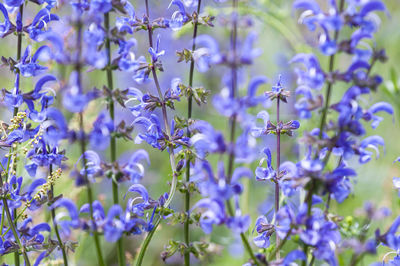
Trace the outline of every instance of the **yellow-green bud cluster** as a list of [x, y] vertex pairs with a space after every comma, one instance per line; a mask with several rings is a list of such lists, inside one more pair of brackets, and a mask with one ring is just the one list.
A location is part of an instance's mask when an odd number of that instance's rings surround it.
[[12, 131], [19, 128], [21, 125], [21, 124], [26, 117], [27, 116], [25, 112], [18, 112], [16, 116], [13, 117], [10, 121], [11, 121], [11, 125], [9, 126], [9, 130]]
[[34, 199], [39, 200], [45, 195], [47, 195], [47, 193], [55, 183], [56, 180], [60, 177], [62, 173], [62, 169], [60, 168], [58, 168], [58, 169], [52, 172], [47, 178], [47, 182], [41, 186], [39, 190], [33, 198]]

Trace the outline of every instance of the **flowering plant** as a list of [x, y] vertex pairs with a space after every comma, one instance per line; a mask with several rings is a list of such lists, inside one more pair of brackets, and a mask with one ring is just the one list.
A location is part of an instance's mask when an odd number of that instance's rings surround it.
[[[379, 155], [392, 136], [380, 129], [393, 127], [399, 89], [395, 69], [388, 75], [384, 64], [391, 57], [389, 44], [380, 42], [379, 30], [386, 27], [387, 18], [396, 18], [387, 4], [379, 0], [331, 0], [327, 1], [297, 0], [279, 4], [270, 1], [218, 0], [173, 0], [168, 3], [146, 0], [135, 3], [119, 0], [26, 1], [4, 0], [1, 4], [0, 36], [4, 50], [0, 74], [2, 78], [0, 160], [0, 261], [6, 265], [76, 264], [99, 265], [156, 265], [167, 263], [182, 265], [225, 265], [230, 262], [239, 265], [355, 265], [367, 262], [376, 265], [400, 265], [400, 251], [398, 206], [383, 203], [376, 192], [361, 186], [364, 179], [379, 177], [392, 182], [384, 193], [400, 192], [400, 177], [386, 178], [385, 171], [373, 172], [370, 165], [384, 164], [386, 170], [393, 166]], [[278, 53], [280, 59], [273, 65], [269, 60]], [[270, 46], [279, 46], [276, 52]]]

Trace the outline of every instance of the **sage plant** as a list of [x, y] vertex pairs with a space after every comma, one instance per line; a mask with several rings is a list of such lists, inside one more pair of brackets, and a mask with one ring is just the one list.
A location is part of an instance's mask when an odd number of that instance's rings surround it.
[[[5, 111], [1, 115], [0, 228], [0, 261], [6, 265], [35, 264], [150, 265], [167, 262], [183, 265], [215, 265], [231, 255], [239, 265], [355, 265], [374, 260], [376, 265], [399, 265], [399, 218], [387, 222], [391, 210], [374, 201], [366, 202], [361, 209], [351, 211], [355, 217], [342, 215], [340, 203], [350, 202], [360, 168], [379, 155], [385, 144], [384, 138], [374, 133], [385, 116], [395, 116], [391, 103], [378, 100], [384, 74], [379, 69], [388, 59], [384, 48], [375, 44], [380, 18], [389, 17], [388, 7], [380, 0], [328, 0], [325, 4], [312, 0], [291, 0], [293, 20], [297, 20], [309, 47], [288, 61], [291, 68], [274, 74], [260, 57], [263, 53], [271, 56], [263, 37], [258, 42], [260, 23], [270, 22], [263, 26], [284, 30], [283, 34], [294, 48], [291, 32], [276, 21], [259, 17], [261, 5], [276, 11], [279, 5], [269, 1], [217, 0], [213, 1], [189, 0], [156, 1], [94, 0], [53, 1], [49, 0], [6, 0], [0, 3], [0, 36], [4, 41], [0, 45], [16, 47], [14, 54], [2, 56], [1, 106]], [[394, 188], [400, 191], [400, 178], [393, 177]], [[254, 206], [262, 202], [259, 213], [254, 212]], [[296, 76], [296, 85], [291, 79], [291, 74]], [[155, 256], [153, 251], [163, 245]]]

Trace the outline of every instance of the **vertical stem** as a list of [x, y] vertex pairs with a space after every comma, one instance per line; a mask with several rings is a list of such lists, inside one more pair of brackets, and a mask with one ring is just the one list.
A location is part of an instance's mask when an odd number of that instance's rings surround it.
[[[93, 215], [93, 205], [92, 207], [93, 199], [93, 195], [90, 181], [88, 180], [87, 169], [87, 163], [85, 154], [86, 148], [85, 136], [83, 114], [82, 111], [79, 115], [79, 124], [81, 132], [80, 146], [81, 150], [84, 170], [84, 178], [86, 185], [87, 189], [87, 195], [89, 203], [90, 217], [93, 223], [93, 234], [98, 261], [99, 266], [105, 266], [105, 264], [101, 250], [100, 241], [95, 222]], [[82, 26], [81, 15], [79, 12], [77, 20], [77, 31], [76, 48], [77, 50], [75, 66], [75, 70], [77, 73], [77, 80], [78, 88], [82, 91], [81, 72], [81, 56], [82, 50], [81, 52], [82, 42]]]
[[[277, 128], [276, 132], [277, 136], [277, 154], [276, 169], [276, 173], [275, 194], [275, 218], [276, 216], [279, 210], [280, 192], [279, 182], [280, 168], [280, 159], [281, 155], [280, 144], [281, 131], [280, 120], [280, 98], [278, 95], [277, 100], [276, 126]], [[280, 246], [280, 239], [277, 233], [276, 235], [276, 247]], [[276, 249], [276, 259], [280, 260], [280, 249]], [[275, 219], [275, 223], [276, 223], [276, 219]]]
[[[113, 90], [113, 78], [111, 66], [111, 43], [109, 35], [110, 25], [109, 13], [104, 13], [104, 20], [106, 35], [105, 46], [107, 53], [108, 60], [106, 69], [108, 89], [111, 91]], [[124, 251], [123, 238], [121, 237], [117, 242], [118, 263], [121, 266], [125, 265], [125, 258]], [[110, 139], [110, 155], [111, 163], [114, 163], [116, 159], [116, 139], [113, 134]], [[113, 203], [118, 205], [119, 201], [118, 192], [118, 187], [117, 180], [112, 179], [112, 183]], [[110, 117], [115, 126], [114, 118], [115, 120], [115, 112], [114, 101], [111, 96], [108, 102], [109, 112]]]
[[[18, 32], [17, 43], [17, 61], [19, 61], [21, 57], [22, 49], [22, 38], [23, 32]], [[14, 252], [14, 257], [15, 265], [18, 266], [20, 265], [19, 257], [19, 253], [18, 252]], [[24, 4], [21, 4], [19, 8], [19, 12], [21, 17], [21, 22], [23, 18], [23, 10]], [[13, 111], [13, 115], [14, 117], [17, 115], [18, 111], [18, 107], [14, 107]], [[15, 85], [18, 87], [19, 87], [19, 77], [17, 80], [18, 84]], [[16, 209], [14, 209], [14, 218], [16, 215]], [[15, 221], [15, 227], [17, 227], [17, 221]], [[19, 74], [19, 70], [17, 70], [17, 74]], [[9, 162], [11, 159], [10, 157]], [[7, 176], [8, 178], [8, 173]]]
[[[163, 206], [164, 208], [169, 206], [175, 194], [178, 181], [176, 171], [176, 167], [174, 153], [174, 149], [172, 145], [169, 145], [169, 157], [171, 169], [173, 174], [172, 178], [170, 191], [168, 197]], [[169, 139], [170, 137], [170, 125], [169, 127], [167, 112], [164, 99], [158, 79], [157, 73], [153, 63], [151, 71], [158, 94], [159, 97], [162, 103], [161, 107], [165, 130]], [[145, 253], [153, 236], [161, 221], [160, 217], [154, 225], [152, 230], [148, 234], [145, 239], [140, 250], [136, 264], [138, 266], [142, 264]], [[153, 30], [150, 24], [148, 24], [147, 27], [149, 46], [153, 48]], [[149, 13], [149, 9], [148, 0], [145, 0], [146, 10], [146, 14], [150, 22]]]
[[[326, 123], [327, 114], [329, 107], [331, 95], [332, 86], [333, 82], [328, 82], [327, 89], [325, 97], [325, 102], [324, 107], [322, 111], [322, 115], [320, 124], [319, 129], [319, 139], [322, 139], [323, 135], [323, 131]], [[312, 203], [312, 199], [313, 191], [316, 185], [315, 179], [313, 179], [311, 185], [310, 189], [307, 194], [306, 200], [308, 207], [307, 216], [311, 216]], [[334, 66], [335, 58], [335, 54], [330, 56], [329, 63], [329, 70], [328, 68], [329, 73], [332, 73]], [[344, 6], [344, 0], [340, 0], [339, 8], [338, 13], [342, 13]], [[324, 168], [327, 163], [331, 154], [331, 150], [329, 150], [328, 153], [324, 159]], [[335, 30], [334, 37], [335, 43], [338, 39], [339, 35], [339, 30]], [[307, 257], [308, 249], [308, 245], [304, 245], [303, 250]], [[308, 263], [305, 259], [301, 264], [304, 266]]]
[[82, 131], [80, 143], [81, 150], [83, 163], [84, 167], [84, 178], [86, 185], [87, 189], [87, 194], [90, 210], [90, 219], [92, 220], [93, 226], [93, 235], [97, 254], [98, 262], [100, 266], [105, 266], [105, 264], [102, 253], [101, 249], [99, 236], [93, 214], [93, 205], [92, 207], [93, 199], [93, 194], [90, 181], [88, 178], [87, 171], [87, 163], [85, 154], [86, 148], [84, 128], [83, 126], [84, 124], [82, 111], [80, 114], [79, 112], [80, 130]]
[[[235, 98], [237, 91], [237, 61], [236, 57], [237, 35], [237, 20], [236, 15], [238, 3], [238, 0], [233, 0], [232, 4], [234, 15], [232, 16], [233, 22], [231, 33], [231, 47], [234, 60], [231, 66], [232, 83], [231, 87], [230, 96], [233, 100]], [[236, 123], [237, 115], [233, 114], [230, 120], [230, 148], [228, 161], [227, 182], [229, 185], [231, 180], [233, 173], [235, 154], [235, 137]], [[256, 258], [250, 245], [247, 238], [244, 233], [240, 233], [241, 239], [244, 247], [253, 261], [255, 265], [259, 265], [257, 258]], [[226, 203], [228, 212], [230, 216], [235, 216], [234, 211], [229, 200], [227, 200]]]
[[[64, 244], [60, 236], [57, 223], [55, 217], [56, 217], [55, 213], [55, 209], [53, 208], [51, 211], [51, 218], [52, 216], [54, 230], [59, 244], [59, 246], [62, 252], [64, 264], [66, 266], [68, 266], [68, 262], [67, 255], [66, 253]], [[54, 188], [52, 184], [51, 183], [50, 192], [50, 199], [48, 200], [52, 201], [54, 198]], [[51, 176], [53, 170], [52, 168], [52, 164], [50, 164], [49, 168], [49, 172]]]
[[[190, 203], [190, 192], [187, 190], [185, 193], [185, 212], [187, 216], [184, 225], [184, 239], [187, 247], [191, 246], [190, 245], [190, 238], [189, 223], [190, 215], [189, 217]], [[189, 79], [189, 86], [191, 89], [193, 85], [194, 69], [194, 60], [192, 59], [190, 64]], [[196, 19], [194, 26], [192, 46], [192, 53], [196, 48], [196, 41], [198, 26], [197, 20]], [[188, 123], [192, 116], [192, 105], [193, 101], [191, 93], [188, 99], [188, 113], [187, 117]], [[186, 178], [185, 180], [188, 185], [190, 178], [190, 161], [189, 158], [186, 162]], [[185, 265], [188, 266], [190, 265], [190, 252], [185, 251], [184, 257]], [[198, 0], [197, 7], [197, 17], [200, 13], [201, 4], [201, 0]], [[188, 124], [187, 131], [187, 137], [190, 138], [191, 134]]]
[[[24, 260], [26, 265], [29, 266], [31, 265], [26, 251], [24, 246], [22, 244], [17, 231], [10, 212], [7, 200], [4, 198], [2, 199], [3, 203], [3, 206], [5, 210], [7, 218], [9, 225], [10, 226], [13, 233], [15, 239], [18, 245], [21, 250], [22, 256], [23, 254]], [[19, 259], [15, 262], [19, 264]], [[15, 252], [18, 254], [18, 251]]]

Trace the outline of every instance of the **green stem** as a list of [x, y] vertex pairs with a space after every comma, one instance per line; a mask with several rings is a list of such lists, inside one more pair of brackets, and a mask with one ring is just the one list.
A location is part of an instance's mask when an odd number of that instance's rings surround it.
[[139, 254], [136, 262], [136, 266], [138, 266], [142, 265], [143, 260], [145, 253], [154, 234], [161, 221], [161, 218], [157, 220], [153, 227], [153, 229], [149, 232], [144, 241], [141, 248], [141, 252]]
[[[64, 264], [66, 266], [68, 266], [68, 261], [66, 252], [64, 244], [59, 233], [58, 226], [55, 218], [56, 216], [55, 211], [54, 207], [51, 211], [51, 215], [53, 223], [54, 230], [59, 244], [60, 250], [61, 248]], [[50, 192], [50, 197], [49, 199], [51, 203], [54, 198], [54, 187], [51, 183]], [[49, 168], [49, 172], [51, 176], [53, 170], [52, 168], [52, 164], [50, 164]]]
[[[108, 60], [106, 69], [108, 89], [111, 91], [114, 89], [113, 84], [113, 78], [111, 66], [111, 43], [109, 35], [110, 27], [110, 22], [109, 13], [104, 13], [104, 22], [106, 34], [105, 46], [107, 53]], [[118, 259], [119, 266], [125, 265], [125, 258], [124, 251], [123, 238], [122, 237], [117, 241]], [[113, 134], [110, 139], [110, 149], [111, 161], [113, 164], [116, 160], [116, 139]], [[115, 204], [119, 204], [118, 189], [118, 184], [116, 179], [112, 179], [112, 183], [113, 203]], [[109, 112], [110, 117], [114, 124], [115, 116], [115, 111], [114, 102], [112, 96], [111, 96], [108, 102]]]
[[[237, 118], [236, 113], [231, 117], [230, 130], [230, 145], [231, 149], [230, 149], [228, 161], [227, 180], [227, 184], [231, 184], [230, 183], [233, 173], [235, 154], [235, 134]], [[231, 36], [233, 57], [235, 61], [232, 65], [231, 69], [232, 75], [232, 86], [230, 94], [230, 98], [235, 98], [237, 91], [237, 74], [236, 53], [237, 31], [237, 23], [235, 19], [231, 32]], [[244, 233], [239, 233], [244, 247], [253, 261], [255, 265], [259, 265], [257, 258], [256, 258], [250, 245], [247, 238]], [[229, 200], [227, 200], [226, 203], [228, 212], [230, 216], [234, 217], [235, 214], [233, 209]], [[234, 12], [237, 12], [238, 0], [233, 0], [232, 5]]]
[[[321, 140], [323, 136], [323, 132], [326, 122], [327, 115], [329, 107], [333, 82], [328, 81], [327, 89], [325, 97], [325, 102], [319, 127], [319, 139]], [[312, 215], [311, 214], [312, 204], [312, 197], [316, 184], [314, 177], [311, 182], [312, 182], [310, 190], [308, 192], [306, 199], [308, 207], [308, 216]], [[330, 75], [333, 71], [335, 59], [335, 54], [330, 56], [329, 63], [329, 73]], [[331, 150], [330, 148], [324, 160], [323, 168], [328, 162], [331, 154]], [[344, 0], [340, 0], [339, 13], [342, 13], [344, 6]], [[335, 43], [338, 39], [339, 35], [339, 30], [335, 30], [334, 37]], [[307, 256], [308, 249], [308, 245], [305, 244], [304, 248], [304, 252]], [[305, 266], [307, 263], [307, 261], [303, 261], [302, 265]]]
[[[93, 195], [90, 181], [87, 174], [87, 163], [85, 154], [86, 150], [86, 139], [84, 129], [84, 125], [83, 114], [81, 111], [79, 114], [79, 125], [81, 132], [80, 145], [81, 151], [84, 170], [84, 180], [86, 184], [87, 190], [86, 188], [89, 206], [90, 218], [93, 224], [93, 234], [97, 256], [99, 266], [105, 266], [105, 264], [101, 250], [100, 241], [95, 222], [93, 215], [93, 205], [92, 207], [93, 199]], [[81, 51], [82, 43], [82, 25], [81, 16], [78, 12], [77, 23], [77, 30], [76, 47], [77, 51], [76, 56], [76, 60], [74, 68], [77, 74], [77, 80], [78, 88], [82, 90], [81, 69], [81, 57], [82, 49]]]
[[[171, 169], [173, 174], [172, 178], [170, 191], [168, 195], [168, 199], [164, 202], [163, 208], [167, 208], [170, 204], [175, 194], [178, 180], [176, 172], [176, 167], [174, 153], [174, 149], [172, 145], [169, 145], [169, 157]], [[170, 133], [170, 129], [165, 102], [158, 79], [157, 73], [153, 63], [151, 70], [155, 85], [156, 86], [159, 98], [162, 103], [161, 107], [164, 124], [167, 137], [171, 139]], [[152, 230], [148, 234], [145, 239], [140, 249], [136, 265], [139, 266], [141, 265], [145, 254], [152, 238], [161, 221], [160, 217], [154, 225]], [[147, 27], [149, 46], [153, 48], [153, 30], [150, 24], [148, 24]], [[149, 19], [149, 9], [148, 0], [145, 0], [146, 11], [146, 15]]]
[[[18, 32], [17, 43], [17, 61], [19, 61], [21, 57], [22, 49], [22, 38], [23, 32]], [[14, 252], [14, 257], [15, 265], [18, 266], [20, 265], [19, 254], [18, 252]], [[21, 21], [23, 18], [23, 4], [21, 4], [19, 8], [19, 12], [21, 15]], [[13, 114], [14, 118], [17, 115], [18, 111], [18, 107], [14, 107]], [[14, 216], [15, 217], [16, 215], [16, 209], [13, 210]], [[19, 77], [18, 80], [18, 84], [15, 86], [19, 87]], [[15, 221], [15, 226], [17, 226], [17, 221]], [[19, 74], [19, 70], [17, 70], [18, 75]], [[6, 181], [8, 178], [8, 173], [7, 176]], [[11, 159], [10, 157], [9, 162]], [[16, 162], [13, 163], [16, 164]]]
[[[276, 137], [277, 145], [277, 153], [276, 170], [277, 174], [275, 186], [275, 218], [277, 214], [279, 210], [280, 192], [279, 182], [280, 166], [280, 139], [281, 134], [280, 123], [280, 97], [277, 97], [277, 102], [276, 125], [277, 129], [276, 131], [277, 139]], [[280, 239], [278, 234], [277, 233], [275, 234], [276, 240], [276, 246], [279, 247], [280, 245]], [[279, 260], [280, 258], [280, 249], [276, 249], [276, 259]], [[276, 218], [275, 220], [275, 224], [277, 223]]]
[[[86, 188], [89, 205], [90, 213], [90, 219], [92, 220], [93, 226], [93, 235], [97, 254], [98, 262], [100, 266], [105, 266], [105, 264], [102, 253], [100, 243], [99, 234], [98, 234], [93, 214], [93, 194], [90, 181], [88, 178], [87, 171], [87, 163], [85, 154], [86, 150], [86, 146], [85, 137], [81, 136], [80, 144], [84, 169], [84, 179], [86, 184], [87, 190]], [[84, 135], [84, 129], [83, 124], [84, 126], [83, 118], [83, 114], [79, 112], [80, 128], [83, 134], [81, 135]]]
[[[9, 225], [10, 226], [13, 233], [15, 239], [19, 247], [24, 258], [25, 264], [28, 266], [30, 266], [31, 265], [26, 251], [24, 246], [22, 244], [18, 235], [18, 233], [12, 219], [11, 212], [10, 214], [8, 203], [6, 199], [4, 198], [2, 199], [3, 203], [3, 206], [5, 210], [7, 218]], [[16, 261], [16, 265], [18, 263], [19, 265], [19, 257]], [[14, 252], [18, 254], [18, 251]]]
[[[240, 236], [244, 247], [250, 257], [253, 261], [254, 264], [258, 266], [260, 265], [258, 260], [255, 256], [248, 240], [244, 233], [240, 233]], [[231, 200], [227, 200], [226, 203], [228, 212], [231, 217], [234, 217], [234, 211], [230, 201]]]
[[274, 255], [276, 255], [284, 245], [286, 243], [290, 236], [292, 229], [290, 229], [284, 238], [279, 244], [280, 245], [277, 245], [273, 252], [270, 253], [270, 255], [269, 259], [272, 260]]
[[[187, 216], [185, 220], [184, 227], [184, 239], [187, 247], [191, 246], [190, 245], [190, 230], [189, 232], [190, 218], [189, 212], [190, 208], [190, 193], [188, 189], [185, 193], [185, 212]], [[188, 112], [187, 119], [188, 123], [187, 130], [187, 137], [189, 138], [191, 137], [191, 133], [189, 129], [189, 121], [192, 116], [192, 107], [193, 101], [191, 93], [188, 99]], [[189, 79], [189, 86], [191, 89], [193, 85], [194, 69], [194, 60], [192, 59], [190, 64]], [[196, 41], [197, 35], [198, 25], [197, 21], [195, 21], [193, 33], [192, 52], [196, 50]], [[186, 178], [185, 180], [188, 185], [190, 178], [190, 161], [189, 158], [186, 162]], [[185, 265], [188, 266], [190, 265], [190, 252], [185, 251], [184, 257]], [[197, 9], [197, 17], [200, 13], [201, 4], [201, 0], [198, 0]]]

